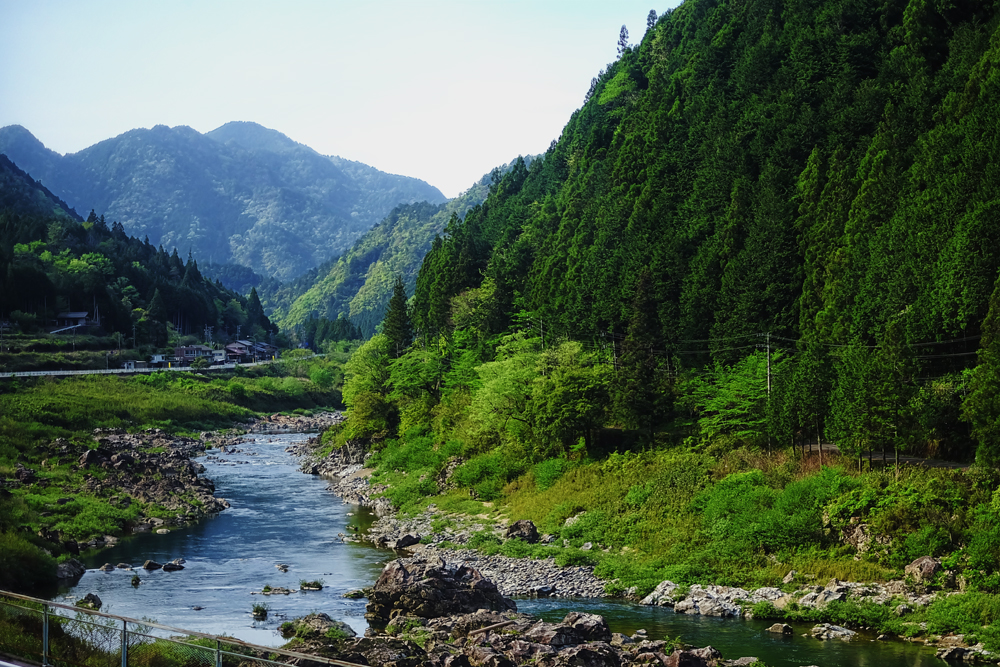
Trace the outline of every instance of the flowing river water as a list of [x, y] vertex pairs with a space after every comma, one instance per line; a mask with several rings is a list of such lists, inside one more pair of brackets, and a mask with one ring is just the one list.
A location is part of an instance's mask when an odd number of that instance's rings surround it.
[[[214, 517], [163, 535], [148, 533], [121, 540], [117, 546], [83, 558], [88, 570], [75, 587], [61, 594], [74, 601], [91, 592], [103, 599], [102, 611], [207, 633], [228, 635], [259, 644], [277, 646], [284, 642], [275, 630], [284, 621], [319, 610], [350, 625], [361, 635], [367, 626], [364, 616], [365, 599], [343, 599], [342, 593], [374, 584], [384, 564], [397, 556], [393, 552], [341, 541], [338, 534], [351, 532], [350, 527], [364, 530], [374, 519], [366, 509], [346, 504], [326, 489], [326, 480], [300, 473], [297, 462], [284, 448], [307, 437], [303, 434], [249, 435], [239, 454], [222, 454], [219, 460], [199, 459], [216, 485], [216, 495], [228, 499], [231, 508]], [[613, 631], [629, 634], [643, 627], [651, 639], [679, 637], [696, 646], [713, 645], [728, 658], [755, 656], [773, 667], [821, 666], [922, 667], [945, 665], [927, 648], [909, 643], [876, 641], [874, 635], [860, 633], [853, 642], [823, 641], [804, 636], [810, 625], [795, 626], [796, 634], [787, 637], [765, 633], [768, 622], [680, 615], [667, 608], [647, 607], [609, 599], [561, 598], [517, 601], [519, 611], [558, 621], [571, 610], [603, 614]], [[298, 590], [300, 580], [325, 582], [323, 590], [270, 596], [259, 594], [265, 584]], [[142, 571], [141, 565], [147, 558], [162, 563], [180, 557], [186, 559], [184, 571]], [[265, 603], [271, 608], [267, 621], [254, 621], [249, 614], [254, 603]], [[105, 572], [96, 569], [106, 562], [130, 564], [136, 570]], [[137, 588], [130, 585], [134, 573], [143, 581]], [[279, 572], [277, 564], [287, 564], [288, 572]]]

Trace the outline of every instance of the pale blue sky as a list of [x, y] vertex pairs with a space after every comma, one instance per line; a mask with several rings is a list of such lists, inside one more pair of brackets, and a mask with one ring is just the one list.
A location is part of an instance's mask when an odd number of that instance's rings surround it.
[[22, 124], [47, 146], [61, 153], [74, 152], [137, 127], [188, 125], [204, 133], [232, 120], [257, 121], [323, 153], [364, 162], [385, 171], [422, 178], [453, 197], [484, 173], [516, 155], [543, 152], [582, 102], [592, 77], [615, 57], [620, 26], [627, 25], [633, 43], [642, 38], [649, 9], [662, 13], [680, 0], [535, 1], [499, 0], [488, 2], [450, 0], [355, 2], [181, 2], [0, 0], [0, 125]]

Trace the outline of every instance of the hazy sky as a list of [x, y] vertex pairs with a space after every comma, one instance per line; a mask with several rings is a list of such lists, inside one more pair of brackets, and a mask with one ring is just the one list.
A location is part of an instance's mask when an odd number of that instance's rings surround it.
[[633, 44], [644, 34], [648, 10], [665, 11], [680, 0], [547, 1], [543, 0], [464, 0], [281, 2], [108, 2], [0, 0], [0, 125], [22, 124], [48, 147], [61, 153], [74, 152], [137, 127], [186, 125], [204, 133], [232, 120], [256, 121], [319, 151], [366, 163], [385, 171], [422, 178], [453, 197], [489, 170], [519, 155], [543, 152], [582, 102], [592, 77], [615, 58], [620, 25], [627, 25]]

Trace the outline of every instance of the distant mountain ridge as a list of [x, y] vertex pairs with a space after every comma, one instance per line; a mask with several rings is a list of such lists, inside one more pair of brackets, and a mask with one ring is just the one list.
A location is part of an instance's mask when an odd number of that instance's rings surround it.
[[[260, 290], [262, 303], [275, 322], [286, 330], [296, 329], [312, 317], [323, 317], [334, 320], [340, 317], [348, 318], [367, 337], [373, 335], [384, 317], [396, 277], [402, 276], [408, 294], [412, 294], [418, 271], [436, 236], [443, 233], [452, 217], [462, 220], [468, 211], [480, 205], [488, 196], [494, 175], [486, 174], [458, 197], [438, 206], [425, 203], [399, 205], [377, 225], [359, 239], [349, 251], [311, 270], [293, 282], [274, 288], [268, 284]], [[495, 170], [498, 176], [507, 173], [516, 164], [516, 160]], [[525, 165], [530, 165], [535, 156], [520, 157]]]
[[241, 264], [267, 276], [288, 280], [346, 250], [397, 205], [418, 202], [443, 203], [447, 198], [436, 188], [418, 179], [388, 174], [366, 165], [337, 157], [324, 156], [277, 131], [249, 122], [232, 122], [205, 134], [183, 126], [132, 130], [72, 154], [63, 155], [48, 149], [23, 126], [0, 127], [0, 151], [77, 209], [94, 209], [110, 220], [120, 221], [129, 234], [148, 237], [153, 244], [193, 251], [195, 257], [205, 261]]

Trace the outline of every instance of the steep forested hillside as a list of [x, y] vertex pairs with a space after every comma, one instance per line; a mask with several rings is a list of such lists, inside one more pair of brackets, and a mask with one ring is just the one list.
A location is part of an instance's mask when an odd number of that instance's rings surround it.
[[175, 248], [172, 253], [127, 235], [119, 222], [107, 223], [93, 212], [84, 222], [42, 186], [0, 154], [0, 319], [9, 319], [24, 332], [49, 325], [60, 311], [88, 311], [91, 318], [99, 318], [106, 333], [119, 332], [133, 347], [166, 345], [171, 332], [202, 335], [206, 325], [214, 328], [213, 334], [235, 333], [237, 325], [242, 325], [244, 335], [263, 335], [274, 330], [254, 292], [248, 299], [202, 277], [194, 259], [181, 260]]
[[22, 215], [52, 216], [82, 222], [83, 220], [75, 211], [41, 184], [19, 169], [4, 154], [0, 154], [0, 210], [14, 211]]
[[[262, 301], [277, 323], [287, 329], [293, 329], [312, 317], [349, 318], [367, 336], [371, 336], [384, 316], [396, 277], [402, 275], [408, 293], [412, 293], [418, 270], [435, 237], [443, 233], [451, 218], [461, 219], [470, 208], [482, 203], [489, 191], [489, 184], [513, 167], [513, 161], [484, 176], [464, 193], [444, 204], [434, 205], [427, 202], [398, 206], [382, 222], [367, 233], [346, 253], [314, 269], [293, 282], [275, 289], [270, 284], [261, 290]], [[521, 160], [528, 164], [532, 161], [530, 156]]]
[[273, 277], [290, 279], [347, 248], [398, 204], [422, 201], [441, 203], [446, 199], [436, 188], [416, 179], [382, 173], [370, 167], [334, 157], [323, 156], [281, 134], [252, 123], [230, 123], [204, 135], [188, 127], [137, 129], [65, 157], [47, 149], [22, 126], [0, 128], [0, 151], [82, 211], [93, 208], [120, 222], [129, 234], [149, 237], [154, 244], [189, 250], [202, 261], [242, 264]]
[[[382, 379], [362, 386], [353, 435], [382, 438], [433, 425], [441, 442], [457, 436], [470, 453], [515, 447], [530, 462], [596, 447], [601, 427], [630, 428], [641, 441], [707, 443], [720, 448], [835, 442], [847, 453], [886, 449], [988, 461], [1000, 454], [996, 439], [998, 371], [998, 199], [1000, 23], [996, 3], [965, 0], [834, 0], [827, 2], [690, 0], [654, 21], [638, 45], [621, 44], [621, 57], [598, 75], [558, 141], [529, 167], [516, 166], [427, 254], [417, 280], [412, 311], [419, 341]], [[381, 354], [399, 348], [375, 339], [368, 351]]]

